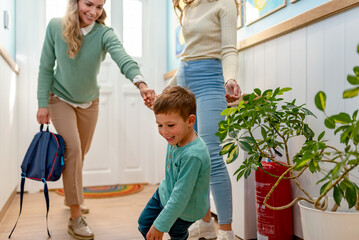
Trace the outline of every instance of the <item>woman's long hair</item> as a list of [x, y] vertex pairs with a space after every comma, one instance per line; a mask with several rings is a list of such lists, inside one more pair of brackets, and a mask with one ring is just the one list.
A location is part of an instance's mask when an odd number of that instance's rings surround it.
[[[70, 58], [74, 59], [78, 53], [81, 47], [82, 41], [82, 35], [80, 26], [80, 22], [78, 10], [78, 0], [69, 0], [67, 8], [66, 13], [62, 20], [62, 32], [63, 38], [65, 42], [68, 46], [67, 53]], [[107, 16], [105, 11], [103, 8], [101, 16], [95, 21], [105, 25], [105, 20]]]
[[[195, 0], [182, 0], [185, 5], [183, 9], [181, 8], [180, 3], [181, 0], [172, 0], [174, 9], [176, 14], [180, 21], [181, 26], [182, 24], [183, 12], [184, 8], [191, 4]], [[239, 9], [240, 5], [238, 1], [239, 0], [234, 0], [234, 1], [236, 5], [237, 11], [237, 16], [239, 13]], [[179, 15], [178, 16], [178, 11], [181, 14]], [[207, 0], [210, 1], [214, 1], [212, 0]]]

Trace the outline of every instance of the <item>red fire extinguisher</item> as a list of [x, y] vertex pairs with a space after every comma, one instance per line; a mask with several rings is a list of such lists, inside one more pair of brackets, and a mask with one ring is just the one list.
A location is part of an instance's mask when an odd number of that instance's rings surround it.
[[[257, 240], [292, 240], [293, 233], [292, 218], [292, 207], [281, 210], [272, 210], [266, 207], [263, 202], [267, 194], [275, 183], [278, 178], [269, 175], [259, 168], [255, 173], [256, 189], [256, 202], [257, 224]], [[291, 202], [291, 194], [290, 179], [282, 179], [270, 197], [267, 202], [271, 206], [276, 207], [286, 205]], [[287, 169], [287, 168], [269, 160], [261, 162], [264, 170], [274, 175], [281, 176]]]

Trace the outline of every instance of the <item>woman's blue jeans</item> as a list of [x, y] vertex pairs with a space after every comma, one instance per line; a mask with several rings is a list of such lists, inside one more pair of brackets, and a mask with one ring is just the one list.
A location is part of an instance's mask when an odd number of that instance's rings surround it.
[[[153, 223], [163, 209], [157, 189], [156, 191], [148, 202], [141, 214], [138, 221], [139, 226], [138, 228], [141, 233], [145, 239], [148, 232]], [[170, 229], [168, 234], [169, 234], [172, 240], [183, 240], [187, 239], [189, 234], [187, 229], [194, 223], [187, 221], [178, 218]]]
[[225, 99], [225, 91], [221, 60], [215, 59], [206, 59], [186, 62], [181, 62], [177, 74], [177, 84], [182, 87], [188, 88], [196, 95], [197, 109], [197, 121], [195, 126], [198, 133], [206, 144], [210, 154], [211, 160], [211, 175], [210, 188], [216, 207], [218, 220], [219, 224], [227, 224], [232, 223], [232, 191], [230, 179], [224, 160], [219, 154], [221, 148], [219, 139], [215, 134], [218, 130], [218, 123], [226, 118], [220, 113], [228, 106]]

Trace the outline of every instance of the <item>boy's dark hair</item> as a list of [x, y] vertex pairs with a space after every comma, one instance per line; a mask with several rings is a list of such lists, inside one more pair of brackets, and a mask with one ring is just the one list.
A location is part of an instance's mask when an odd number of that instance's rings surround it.
[[196, 115], [196, 102], [195, 95], [187, 89], [177, 86], [171, 87], [164, 90], [158, 97], [155, 101], [153, 110], [155, 114], [161, 114], [178, 113], [185, 121], [191, 114]]

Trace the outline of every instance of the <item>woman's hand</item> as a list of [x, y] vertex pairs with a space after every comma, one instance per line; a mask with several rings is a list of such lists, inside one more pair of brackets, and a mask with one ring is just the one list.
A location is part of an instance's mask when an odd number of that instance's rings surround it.
[[229, 104], [230, 103], [235, 101], [239, 99], [242, 93], [241, 92], [240, 86], [238, 84], [234, 79], [229, 79], [225, 85], [226, 95], [225, 94], [226, 100]]
[[50, 121], [50, 116], [48, 108], [39, 108], [37, 112], [37, 120], [39, 124], [48, 124]]
[[162, 240], [163, 238], [163, 234], [165, 233], [158, 231], [160, 230], [158, 230], [152, 225], [146, 236], [146, 239], [149, 240]]
[[149, 88], [148, 88], [146, 84], [140, 84], [139, 88], [140, 92], [141, 95], [144, 101], [144, 103], [147, 107], [151, 108], [155, 99], [156, 99], [156, 94], [154, 90]]

